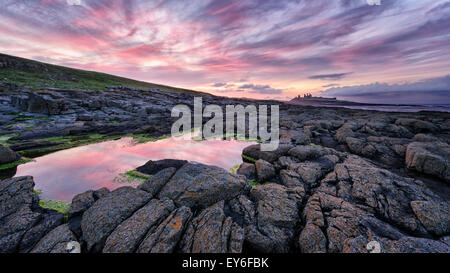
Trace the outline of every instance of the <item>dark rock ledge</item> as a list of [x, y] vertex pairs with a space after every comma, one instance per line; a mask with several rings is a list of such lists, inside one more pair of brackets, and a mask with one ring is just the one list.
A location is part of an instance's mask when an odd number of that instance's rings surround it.
[[[102, 253], [169, 253], [178, 252], [189, 253], [294, 252], [313, 253], [368, 252], [366, 245], [374, 240], [380, 244], [382, 252], [450, 252], [450, 205], [449, 200], [429, 189], [421, 180], [401, 176], [378, 166], [360, 156], [310, 144], [304, 141], [300, 144], [285, 144], [273, 153], [258, 152], [258, 146], [250, 146], [243, 152], [256, 163], [244, 163], [236, 176], [217, 167], [181, 161], [147, 162], [145, 169], [154, 172], [154, 166], [165, 166], [138, 188], [123, 187], [110, 192], [104, 189], [82, 193], [73, 199], [66, 224], [61, 214], [39, 208], [37, 195], [33, 191], [34, 184], [31, 177], [12, 178], [0, 182], [0, 252], [66, 253], [68, 241], [80, 242], [82, 252]], [[427, 146], [413, 144], [409, 149], [410, 166], [417, 169], [427, 165], [427, 160], [437, 160], [429, 153], [438, 153]], [[434, 164], [438, 170], [432, 173], [441, 177], [445, 187], [446, 169]], [[247, 177], [252, 177], [263, 184], [251, 186]], [[414, 125], [402, 120], [402, 124]], [[424, 153], [426, 157], [417, 156]]]

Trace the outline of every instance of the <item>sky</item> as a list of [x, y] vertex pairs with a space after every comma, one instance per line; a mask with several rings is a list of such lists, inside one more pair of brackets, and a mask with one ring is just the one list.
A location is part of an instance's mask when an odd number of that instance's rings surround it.
[[224, 96], [259, 98], [288, 99], [307, 92], [317, 95], [332, 96], [400, 91], [450, 91], [450, 1], [436, 0], [381, 0], [381, 5], [369, 5], [367, 0], [250, 0], [242, 1], [220, 0], [198, 0], [192, 1], [162, 0], [0, 0], [0, 52], [50, 63], [84, 69], [104, 72], [150, 82], [204, 91]]

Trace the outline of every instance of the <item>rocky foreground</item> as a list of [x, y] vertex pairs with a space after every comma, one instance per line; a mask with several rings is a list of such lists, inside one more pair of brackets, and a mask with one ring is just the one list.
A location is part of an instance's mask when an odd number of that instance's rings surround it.
[[[244, 161], [235, 175], [216, 167], [176, 160], [149, 162], [138, 170], [154, 176], [137, 188], [125, 187], [112, 191], [101, 189], [79, 194], [73, 200], [66, 220], [60, 213], [39, 207], [39, 197], [33, 190], [33, 177], [10, 178], [0, 182], [0, 252], [35, 252], [44, 253], [67, 252], [67, 242], [79, 241], [83, 252], [139, 252], [143, 253], [172, 252], [194, 253], [287, 252], [319, 253], [328, 252], [367, 252], [367, 244], [372, 241], [380, 242], [381, 252], [450, 252], [450, 146], [450, 114], [433, 112], [405, 113], [391, 113], [333, 108], [320, 108], [280, 105], [281, 146], [275, 152], [261, 152], [257, 144], [243, 150]], [[17, 145], [7, 148], [10, 158], [15, 155], [10, 153], [51, 144], [39, 140], [51, 136], [83, 135], [94, 132], [108, 134], [141, 133], [160, 135], [171, 130], [170, 108], [177, 103], [192, 104], [192, 95], [175, 95], [154, 91], [118, 90], [110, 93], [57, 90], [48, 90], [41, 93], [10, 93], [2, 98], [1, 134], [14, 133]], [[50, 115], [52, 122], [32, 118], [33, 130], [25, 130], [8, 112], [18, 109], [31, 116]], [[253, 102], [205, 96], [204, 103], [229, 104], [248, 104]]]

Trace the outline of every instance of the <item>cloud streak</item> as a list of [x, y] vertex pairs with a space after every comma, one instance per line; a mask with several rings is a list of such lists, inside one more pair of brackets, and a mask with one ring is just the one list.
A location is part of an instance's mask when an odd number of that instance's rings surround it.
[[446, 94], [450, 95], [450, 75], [448, 75], [443, 77], [433, 78], [411, 83], [397, 84], [378, 83], [378, 82], [365, 85], [348, 86], [340, 87], [336, 87], [330, 88], [321, 92], [323, 95], [332, 96], [352, 96], [370, 94], [378, 94], [386, 92], [427, 92], [442, 91], [449, 92]]
[[328, 74], [314, 75], [309, 77], [309, 79], [313, 79], [328, 80], [339, 80], [352, 73], [337, 73], [335, 74]]

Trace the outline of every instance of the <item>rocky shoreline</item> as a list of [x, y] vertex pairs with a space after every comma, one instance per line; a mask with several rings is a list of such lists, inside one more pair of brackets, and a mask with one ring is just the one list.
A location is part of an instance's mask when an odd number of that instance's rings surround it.
[[[334, 108], [306, 107], [280, 104], [281, 144], [275, 152], [261, 152], [257, 144], [243, 150], [244, 162], [234, 175], [217, 167], [176, 160], [149, 162], [139, 170], [153, 176], [138, 188], [124, 187], [114, 190], [98, 189], [79, 194], [73, 200], [67, 217], [39, 206], [39, 197], [34, 191], [32, 177], [7, 178], [0, 182], [0, 252], [65, 253], [68, 241], [79, 241], [83, 252], [122, 253], [126, 252], [241, 253], [317, 253], [368, 252], [366, 245], [372, 241], [379, 242], [382, 252], [450, 252], [450, 167], [450, 114], [434, 112], [394, 113]], [[101, 134], [107, 137], [128, 134], [143, 134], [156, 137], [167, 134], [174, 119], [170, 117], [170, 109], [177, 104], [192, 105], [194, 95], [169, 93], [158, 90], [142, 91], [123, 88], [112, 88], [108, 91], [47, 90], [40, 92], [24, 92], [5, 90], [0, 97], [0, 135], [11, 135], [4, 149], [16, 161], [15, 152], [36, 151], [42, 148], [62, 145], [49, 137], [82, 137], [89, 134]], [[279, 104], [275, 102], [223, 98], [202, 94], [204, 104]]]

